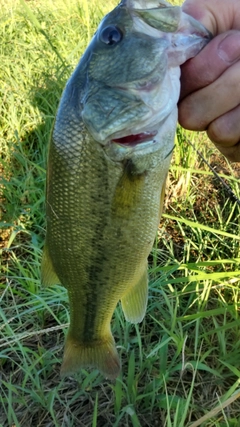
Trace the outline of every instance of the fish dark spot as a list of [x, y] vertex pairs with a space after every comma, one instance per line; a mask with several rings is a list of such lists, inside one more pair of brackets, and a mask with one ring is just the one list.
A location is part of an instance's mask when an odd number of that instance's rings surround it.
[[140, 173], [138, 168], [132, 160], [133, 159], [128, 159], [123, 162], [124, 167], [124, 171], [127, 175], [129, 179], [135, 179], [137, 175], [138, 176], [140, 177], [141, 176], [146, 175], [147, 171], [142, 172], [142, 170]]

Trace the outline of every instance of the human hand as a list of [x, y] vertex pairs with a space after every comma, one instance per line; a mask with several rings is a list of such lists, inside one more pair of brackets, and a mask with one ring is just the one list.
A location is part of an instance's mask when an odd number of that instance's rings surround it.
[[215, 37], [196, 57], [188, 61], [182, 66], [181, 87], [181, 92], [179, 106], [179, 123], [185, 128], [192, 130], [206, 130], [209, 137], [220, 151], [231, 161], [240, 161], [240, 4], [239, 0], [186, 0], [183, 6], [184, 11], [199, 20]]

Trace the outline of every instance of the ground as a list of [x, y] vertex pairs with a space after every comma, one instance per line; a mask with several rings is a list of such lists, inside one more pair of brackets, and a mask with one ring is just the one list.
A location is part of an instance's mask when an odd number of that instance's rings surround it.
[[164, 211], [155, 244], [149, 259], [149, 301], [146, 317], [140, 325], [131, 325], [125, 321], [120, 306], [116, 310], [111, 325], [122, 362], [122, 373], [115, 382], [106, 381], [96, 370], [83, 370], [75, 377], [62, 380], [59, 375], [64, 339], [69, 324], [69, 309], [66, 291], [61, 285], [45, 289], [40, 285], [40, 265], [45, 234], [45, 176], [48, 141], [59, 98], [67, 78], [87, 44], [100, 19], [112, 6], [103, 2], [94, 2], [58, 0], [50, 2], [39, 0], [20, 3], [7, 1], [2, 4], [1, 37], [0, 89], [3, 101], [0, 107], [0, 209], [0, 248], [1, 260], [0, 293], [1, 304], [0, 313], [0, 426], [57, 426], [121, 426], [208, 427], [239, 426], [240, 369], [239, 272], [240, 211], [238, 203], [196, 152], [197, 148], [210, 165], [232, 190], [239, 202], [240, 165], [229, 163], [213, 146], [204, 133], [191, 133], [178, 128], [175, 151], [168, 179]]

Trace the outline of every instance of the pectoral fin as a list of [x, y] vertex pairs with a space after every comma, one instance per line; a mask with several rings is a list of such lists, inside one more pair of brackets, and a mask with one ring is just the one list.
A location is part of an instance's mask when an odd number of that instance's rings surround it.
[[147, 267], [145, 271], [139, 282], [133, 287], [130, 290], [121, 300], [122, 307], [126, 320], [132, 323], [138, 323], [142, 321], [144, 317], [146, 311], [148, 296], [148, 280]]
[[54, 269], [49, 253], [47, 245], [44, 246], [41, 267], [41, 281], [44, 286], [49, 286], [61, 283]]

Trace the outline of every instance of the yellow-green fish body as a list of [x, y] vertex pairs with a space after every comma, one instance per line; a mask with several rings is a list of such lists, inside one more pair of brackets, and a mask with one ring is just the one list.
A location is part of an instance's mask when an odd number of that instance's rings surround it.
[[[153, 243], [160, 218], [164, 194], [164, 186], [173, 150], [177, 111], [176, 106], [179, 93], [179, 65], [183, 59], [171, 59], [172, 47], [170, 33], [161, 32], [162, 24], [159, 18], [159, 28], [148, 25], [148, 9], [142, 9], [140, 0], [134, 10], [134, 1], [124, 1], [103, 20], [91, 43], [65, 88], [57, 115], [49, 151], [47, 186], [47, 233], [42, 264], [42, 280], [45, 285], [62, 283], [68, 290], [70, 309], [70, 326], [66, 341], [62, 371], [63, 375], [75, 372], [83, 366], [97, 367], [106, 377], [113, 378], [119, 374], [120, 363], [111, 332], [110, 323], [115, 307], [120, 299], [126, 319], [131, 322], [140, 322], [145, 314], [148, 294], [147, 259]], [[203, 33], [180, 50], [184, 60], [191, 56], [188, 51], [187, 58], [182, 51], [189, 49], [191, 43], [194, 54], [207, 42], [207, 32], [197, 24]], [[175, 36], [184, 14], [178, 12], [175, 24]], [[160, 16], [161, 8], [155, 10]]]

